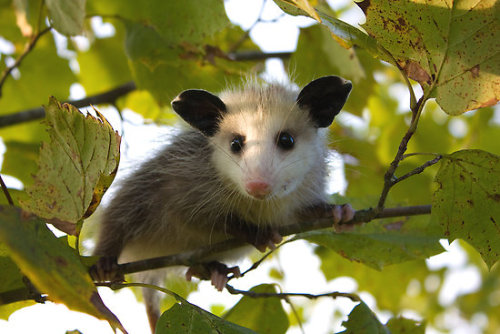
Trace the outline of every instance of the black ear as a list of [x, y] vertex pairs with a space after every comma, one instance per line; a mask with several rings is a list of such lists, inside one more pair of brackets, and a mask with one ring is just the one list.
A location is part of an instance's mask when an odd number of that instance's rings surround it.
[[307, 109], [318, 127], [328, 127], [332, 122], [335, 116], [339, 113], [346, 101], [352, 88], [351, 82], [340, 77], [336, 76], [326, 76], [315, 80], [306, 85], [301, 91], [298, 96], [297, 101], [298, 106], [303, 109]]
[[219, 122], [226, 110], [226, 106], [220, 98], [204, 90], [193, 89], [184, 91], [173, 100], [171, 104], [175, 112], [181, 116], [185, 121], [208, 136], [214, 135], [218, 128]]

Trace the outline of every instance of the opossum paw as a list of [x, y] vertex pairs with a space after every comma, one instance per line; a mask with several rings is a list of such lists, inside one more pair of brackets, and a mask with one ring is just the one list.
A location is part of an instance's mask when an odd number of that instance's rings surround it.
[[272, 250], [276, 249], [276, 245], [282, 242], [283, 238], [276, 230], [269, 229], [266, 231], [259, 231], [259, 233], [256, 237], [253, 242], [250, 242], [261, 252], [265, 252], [268, 247], [271, 251]]
[[117, 261], [117, 257], [108, 257], [104, 256], [99, 259], [89, 270], [89, 272], [94, 281], [101, 282], [110, 282], [114, 283], [123, 282], [124, 278], [123, 274], [120, 274], [118, 270], [119, 269]]
[[228, 275], [231, 274], [235, 277], [240, 277], [241, 275], [240, 270], [238, 266], [232, 267], [227, 267], [225, 264], [215, 261], [206, 264], [202, 264], [190, 267], [187, 271], [185, 275], [187, 280], [191, 281], [192, 277], [195, 276], [201, 279], [210, 280], [212, 284], [218, 291], [222, 291], [229, 279]]
[[350, 204], [345, 204], [343, 205], [336, 205], [332, 208], [333, 226], [336, 232], [342, 232], [352, 230], [355, 224], [343, 224], [353, 219], [355, 214], [355, 211]]

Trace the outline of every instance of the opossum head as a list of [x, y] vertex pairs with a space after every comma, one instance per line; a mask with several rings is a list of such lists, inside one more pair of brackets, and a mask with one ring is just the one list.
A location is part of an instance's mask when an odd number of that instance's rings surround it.
[[181, 93], [172, 103], [173, 108], [183, 119], [209, 137], [210, 142], [213, 146], [212, 163], [221, 177], [231, 183], [232, 188], [244, 195], [259, 200], [284, 197], [291, 193], [301, 185], [308, 174], [319, 164], [324, 164], [324, 145], [319, 129], [328, 127], [344, 105], [352, 87], [350, 82], [336, 76], [329, 76], [314, 80], [304, 87], [299, 94], [281, 85], [271, 85], [264, 87], [251, 85], [243, 89], [224, 92], [218, 97], [204, 90], [188, 90]]

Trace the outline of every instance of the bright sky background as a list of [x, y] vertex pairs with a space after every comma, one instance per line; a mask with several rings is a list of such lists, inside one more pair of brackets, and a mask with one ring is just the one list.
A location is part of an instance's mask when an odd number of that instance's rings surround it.
[[[273, 263], [278, 263], [285, 273], [286, 281], [282, 286], [284, 290], [292, 292], [322, 293], [334, 291], [352, 292], [357, 289], [356, 281], [346, 277], [342, 277], [327, 283], [319, 269], [319, 261], [307, 243], [300, 241], [285, 246], [274, 260], [267, 262], [260, 268], [244, 279], [233, 282], [236, 288], [247, 289], [261, 283], [272, 282], [266, 274]], [[84, 333], [112, 333], [108, 323], [81, 313], [70, 311], [63, 305], [45, 303], [22, 309], [14, 313], [8, 321], [0, 320], [0, 334], [38, 333], [63, 334], [68, 330], [77, 329]], [[451, 247], [443, 243], [449, 251], [428, 260], [429, 268], [436, 270], [448, 265], [453, 269], [446, 280], [441, 296], [442, 304], [450, 303], [456, 295], [476, 289], [480, 283], [480, 276], [476, 268], [466, 266], [466, 256], [461, 248], [455, 243]], [[265, 52], [280, 51], [293, 51], [296, 45], [300, 27], [310, 25], [312, 20], [305, 18], [286, 16], [281, 17], [276, 23], [261, 23], [252, 30], [251, 37]], [[149, 332], [143, 305], [136, 302], [135, 296], [128, 289], [115, 293], [106, 288], [100, 288], [100, 293], [106, 304], [118, 317], [130, 334], [140, 334]], [[160, 144], [159, 137], [164, 139], [165, 131], [159, 130], [153, 125], [138, 127], [141, 122], [140, 116], [126, 113], [127, 121], [124, 125], [126, 135], [134, 139], [128, 141], [127, 153], [122, 160], [126, 165], [145, 157], [145, 146], [154, 147]], [[354, 305], [352, 302], [340, 299], [334, 301], [326, 298], [320, 300], [310, 309], [309, 320], [304, 326], [305, 332], [317, 334], [341, 331], [339, 319], [333, 319], [332, 314], [336, 310], [343, 314], [348, 314]], [[225, 2], [230, 19], [246, 30], [254, 23], [258, 16], [261, 1], [230, 0]], [[240, 297], [218, 292], [213, 289], [208, 282], [202, 282], [199, 291], [190, 295], [189, 300], [199, 306], [208, 309], [212, 303], [222, 304], [230, 308]], [[488, 320], [479, 316], [475, 321], [477, 326], [470, 327], [460, 321], [458, 316], [452, 311], [445, 321], [455, 326], [454, 334], [478, 334]], [[283, 81], [288, 80], [280, 60], [267, 60], [266, 77]], [[280, 16], [281, 12], [272, 1], [267, 1], [263, 14], [263, 19], [270, 20]], [[360, 10], [354, 9], [344, 14], [342, 18], [352, 24], [358, 23], [362, 15]], [[435, 289], [436, 283], [431, 277], [424, 287], [410, 285], [410, 289]], [[367, 293], [361, 293], [361, 297], [372, 308], [376, 308], [376, 301]], [[119, 120], [114, 113], [107, 113], [111, 123], [120, 128]], [[74, 98], [81, 97], [82, 90], [76, 87], [71, 91]], [[459, 276], [459, 282], [468, 282], [466, 287], [451, 284]], [[391, 314], [379, 313], [380, 320], [385, 323]], [[247, 259], [239, 265], [243, 270], [251, 264]], [[330, 1], [334, 8], [348, 1]], [[419, 320], [417, 315], [407, 312], [405, 316]], [[288, 333], [294, 334], [301, 333], [299, 329], [292, 329]], [[393, 92], [405, 98], [407, 92]], [[300, 303], [304, 300], [296, 299], [295, 303]], [[430, 329], [427, 333], [439, 333]], [[135, 138], [143, 138], [139, 143]]]

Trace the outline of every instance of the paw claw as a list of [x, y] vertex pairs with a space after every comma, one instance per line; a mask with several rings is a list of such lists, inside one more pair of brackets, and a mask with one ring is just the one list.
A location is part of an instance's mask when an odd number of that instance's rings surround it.
[[219, 291], [223, 290], [230, 278], [227, 274], [233, 274], [233, 277], [240, 277], [241, 275], [240, 270], [238, 266], [228, 267], [225, 264], [215, 261], [208, 263], [195, 266], [188, 269], [185, 275], [187, 280], [190, 281], [194, 275], [202, 279], [210, 280], [212, 285]]
[[336, 205], [332, 208], [333, 226], [336, 232], [340, 233], [341, 232], [352, 230], [354, 224], [341, 224], [346, 223], [350, 221], [354, 218], [355, 211], [350, 204], [345, 204], [343, 205]]

